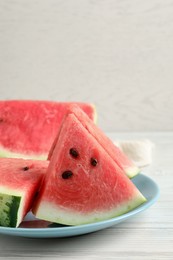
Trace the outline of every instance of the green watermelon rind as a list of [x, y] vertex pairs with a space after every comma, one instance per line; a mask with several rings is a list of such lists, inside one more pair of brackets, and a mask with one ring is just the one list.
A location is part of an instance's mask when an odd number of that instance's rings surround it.
[[[11, 201], [11, 203], [9, 203], [8, 211], [4, 212], [5, 214], [6, 212], [6, 218], [9, 220], [5, 223], [3, 223], [2, 215], [0, 214], [0, 226], [13, 227], [18, 227], [21, 222], [23, 218], [23, 210], [24, 204], [25, 198], [24, 200], [25, 194], [14, 189], [10, 189], [7, 187], [0, 187], [0, 193], [1, 197], [3, 196], [7, 198], [7, 200]], [[3, 210], [2, 205], [1, 206], [0, 212]]]
[[20, 196], [16, 196], [0, 193], [0, 206], [1, 204], [0, 211], [0, 226], [12, 227], [16, 227], [17, 223], [18, 215], [18, 210], [20, 206], [21, 197]]
[[[0, 192], [1, 196], [0, 201], [0, 226], [18, 227], [27, 213], [30, 211], [33, 202], [35, 198], [36, 193], [39, 189], [43, 177], [46, 172], [49, 161], [28, 160], [12, 158], [0, 158]], [[8, 221], [7, 223], [3, 223], [1, 219], [2, 217], [7, 220], [13, 218], [14, 222]], [[17, 201], [19, 202], [20, 199], [20, 202], [17, 207]], [[6, 215], [4, 214], [6, 210]]]
[[128, 201], [124, 202], [124, 204], [111, 210], [99, 211], [95, 213], [91, 212], [91, 214], [87, 214], [87, 213], [82, 214], [77, 211], [72, 210], [61, 206], [55, 205], [51, 202], [45, 202], [47, 201], [42, 202], [38, 209], [34, 209], [33, 212], [37, 218], [42, 219], [53, 222], [68, 225], [80, 225], [94, 223], [106, 220], [120, 216], [136, 208], [148, 200], [138, 191], [138, 195], [137, 195], [132, 199]]
[[[146, 201], [145, 197], [141, 193], [135, 186], [131, 185], [131, 181], [127, 177], [117, 165], [110, 156], [101, 145], [95, 138], [82, 124], [75, 115], [70, 114], [67, 119], [67, 127], [65, 123], [64, 123], [59, 136], [59, 141], [55, 145], [54, 151], [49, 167], [50, 167], [47, 173], [48, 174], [50, 170], [50, 176], [47, 177], [53, 179], [49, 182], [45, 182], [45, 185], [43, 185], [39, 196], [34, 208], [33, 207], [33, 212], [37, 218], [57, 223], [68, 225], [79, 225], [92, 223], [101, 221], [113, 218], [124, 214], [137, 207]], [[65, 133], [70, 129], [77, 129], [75, 133], [80, 133], [80, 127], [84, 132], [83, 137], [88, 136], [95, 145], [95, 147], [99, 148], [101, 155], [105, 156], [112, 166], [111, 171], [118, 169], [118, 179], [122, 177], [126, 184], [127, 181], [127, 191], [128, 189], [128, 182], [130, 191], [129, 190], [128, 198], [124, 199], [120, 196], [120, 200], [112, 202], [107, 199], [107, 203], [101, 206], [101, 200], [91, 211], [87, 211], [78, 208], [77, 202], [75, 202], [75, 198], [81, 194], [75, 196], [71, 203], [68, 199], [63, 202], [59, 201], [58, 200], [56, 204], [56, 199], [52, 201], [53, 189], [51, 183], [55, 181], [54, 176], [54, 169], [56, 172], [60, 169], [55, 166], [64, 162], [58, 157], [59, 161], [56, 159], [57, 153], [61, 148], [64, 149], [65, 141], [60, 141], [64, 133]], [[73, 121], [77, 124], [70, 124], [69, 122]], [[69, 136], [65, 135], [66, 140], [68, 140]], [[107, 178], [112, 175], [108, 174], [105, 178]], [[82, 191], [82, 184], [79, 190]], [[105, 192], [104, 186], [102, 192]], [[71, 136], [70, 134], [70, 138], [74, 138]], [[85, 205], [88, 203], [85, 201]], [[53, 168], [56, 167], [56, 170]], [[51, 190], [48, 189], [51, 187]], [[68, 166], [64, 166], [65, 168]], [[78, 184], [82, 183], [82, 181]], [[86, 195], [84, 199], [86, 199]], [[51, 174], [52, 169], [52, 176]]]

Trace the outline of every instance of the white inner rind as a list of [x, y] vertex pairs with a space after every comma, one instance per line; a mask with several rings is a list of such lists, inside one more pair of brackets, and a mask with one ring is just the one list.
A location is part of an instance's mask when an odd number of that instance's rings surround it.
[[140, 170], [138, 167], [132, 166], [134, 167], [129, 168], [131, 167], [129, 167], [125, 169], [126, 171], [126, 173], [129, 178], [133, 178], [134, 177], [138, 174], [139, 174]]
[[13, 152], [0, 146], [0, 157], [11, 158], [16, 158], [29, 159], [42, 160], [46, 160], [48, 155], [49, 154], [39, 154], [41, 155], [35, 154], [25, 154]]
[[78, 225], [91, 223], [100, 221], [112, 218], [123, 214], [126, 213], [140, 205], [146, 201], [145, 197], [140, 193], [136, 197], [129, 201], [124, 202], [114, 208], [110, 210], [96, 211], [88, 213], [83, 213], [75, 211], [74, 210], [65, 208], [59, 205], [56, 205], [50, 202], [42, 201], [38, 208], [37, 208], [36, 212], [33, 212], [37, 218], [57, 223], [69, 225]]

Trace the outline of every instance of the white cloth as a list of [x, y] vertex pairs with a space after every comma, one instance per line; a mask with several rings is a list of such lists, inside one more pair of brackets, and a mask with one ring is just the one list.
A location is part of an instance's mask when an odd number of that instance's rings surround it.
[[146, 139], [142, 140], [128, 140], [118, 141], [120, 140], [114, 141], [114, 144], [118, 146], [129, 158], [130, 159], [140, 168], [146, 167], [152, 163], [152, 151], [154, 147], [154, 145], [150, 140]]

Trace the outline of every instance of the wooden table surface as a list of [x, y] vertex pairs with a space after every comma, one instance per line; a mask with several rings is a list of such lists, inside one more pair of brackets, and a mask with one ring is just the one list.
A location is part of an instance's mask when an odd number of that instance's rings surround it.
[[32, 257], [35, 259], [88, 259], [126, 259], [130, 260], [153, 259], [173, 259], [173, 175], [173, 171], [172, 167], [173, 163], [173, 133], [125, 133], [124, 134], [112, 133], [108, 135], [113, 139], [139, 139], [148, 138], [156, 144], [153, 153], [153, 161], [152, 165], [145, 169], [144, 173], [147, 175], [152, 177], [158, 184], [160, 188], [161, 194], [159, 199], [153, 206], [142, 213], [122, 223], [98, 232], [76, 237], [59, 239], [58, 238], [50, 239], [38, 239], [14, 237], [0, 235], [0, 259], [19, 259], [21, 256], [23, 260]]

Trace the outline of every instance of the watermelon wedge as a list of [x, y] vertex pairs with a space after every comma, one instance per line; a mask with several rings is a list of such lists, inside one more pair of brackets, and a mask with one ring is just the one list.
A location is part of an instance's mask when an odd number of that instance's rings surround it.
[[[87, 130], [99, 143], [106, 151], [115, 162], [126, 174], [129, 178], [131, 178], [138, 174], [140, 170], [124, 153], [120, 150], [120, 148], [113, 144], [113, 143], [102, 131], [91, 119], [81, 110], [79, 106], [72, 104], [67, 111], [67, 114], [74, 114], [78, 119], [81, 123]], [[55, 139], [49, 153], [48, 157], [49, 161], [51, 157], [55, 146], [58, 139], [59, 134], [58, 134]]]
[[33, 209], [33, 212], [37, 218], [52, 222], [70, 225], [77, 225], [95, 222], [114, 217], [125, 213], [145, 202], [145, 198], [131, 181], [100, 144], [86, 128], [82, 124], [74, 114], [68, 114], [65, 118], [61, 127], [58, 139], [53, 151], [48, 169]]
[[43, 177], [44, 176], [48, 166], [48, 161], [41, 161], [35, 160], [37, 161], [18, 159], [0, 158], [0, 226], [11, 227], [15, 227], [19, 226], [24, 217], [30, 209], [37, 191], [38, 191], [40, 185]]
[[87, 103], [71, 102], [62, 102], [40, 101], [14, 100], [7, 100], [5, 101], [0, 101], [0, 157], [39, 159], [46, 159], [48, 155], [49, 150], [56, 136], [57, 130], [61, 123], [62, 119], [68, 108], [72, 104], [76, 104], [89, 116], [91, 120], [96, 121], [96, 112], [95, 107], [91, 104]]

